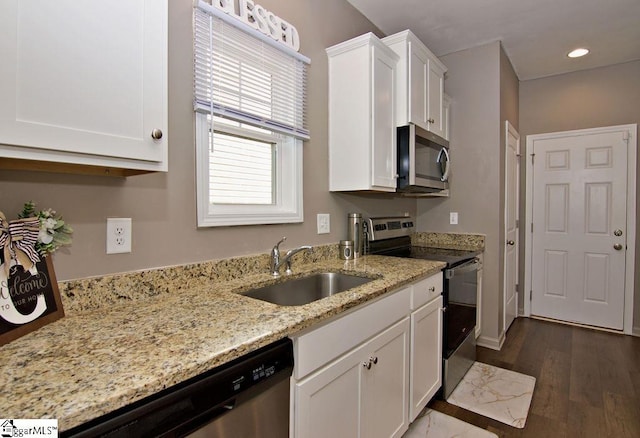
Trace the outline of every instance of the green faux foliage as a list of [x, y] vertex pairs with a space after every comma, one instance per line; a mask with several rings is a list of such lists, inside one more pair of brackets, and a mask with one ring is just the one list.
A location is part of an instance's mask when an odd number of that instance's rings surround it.
[[71, 244], [73, 229], [57, 214], [55, 210], [49, 209], [36, 212], [33, 200], [25, 203], [22, 211], [17, 217], [24, 218], [37, 217], [40, 225], [38, 240], [35, 246], [36, 251], [43, 257], [54, 252], [62, 246]]

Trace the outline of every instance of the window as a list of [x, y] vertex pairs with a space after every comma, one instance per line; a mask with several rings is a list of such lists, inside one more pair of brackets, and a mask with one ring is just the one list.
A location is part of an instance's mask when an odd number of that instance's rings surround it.
[[253, 136], [249, 138], [242, 135], [242, 131], [222, 127], [214, 131], [215, 135], [210, 134], [209, 169], [210, 169], [209, 182], [216, 190], [210, 191], [209, 202], [213, 204], [243, 204], [272, 205], [275, 200], [274, 170], [277, 150], [283, 147], [279, 145], [277, 136]]
[[305, 125], [306, 75], [307, 59], [290, 49], [282, 47], [243, 23], [232, 18], [206, 3], [200, 2], [194, 13], [194, 43], [195, 59], [194, 104], [196, 116], [197, 183], [198, 226], [217, 226], [301, 222], [303, 218], [302, 207], [302, 141], [310, 137]]

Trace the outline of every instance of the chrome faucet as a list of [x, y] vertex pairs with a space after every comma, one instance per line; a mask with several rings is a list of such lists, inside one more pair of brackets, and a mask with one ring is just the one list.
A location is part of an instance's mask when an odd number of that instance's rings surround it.
[[292, 272], [291, 267], [291, 257], [300, 252], [305, 250], [310, 252], [312, 250], [312, 246], [302, 246], [288, 251], [281, 260], [280, 256], [280, 252], [279, 245], [285, 241], [287, 237], [283, 237], [271, 250], [271, 256], [270, 271], [272, 276], [277, 277], [280, 275], [279, 270], [282, 265], [286, 264], [285, 274], [289, 276]]

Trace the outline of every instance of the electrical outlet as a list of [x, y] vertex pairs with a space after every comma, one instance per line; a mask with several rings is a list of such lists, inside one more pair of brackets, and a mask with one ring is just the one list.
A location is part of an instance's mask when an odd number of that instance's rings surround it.
[[326, 234], [330, 233], [330, 214], [317, 214], [317, 234]]
[[131, 253], [132, 226], [132, 222], [131, 218], [107, 218], [106, 252], [108, 254], [125, 253]]
[[458, 223], [458, 212], [450, 212], [450, 225], [457, 225]]

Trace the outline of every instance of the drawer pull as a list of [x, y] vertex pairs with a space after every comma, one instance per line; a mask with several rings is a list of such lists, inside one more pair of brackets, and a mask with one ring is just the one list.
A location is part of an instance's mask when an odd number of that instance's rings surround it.
[[435, 292], [435, 286], [431, 286], [429, 289], [429, 292]]

